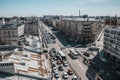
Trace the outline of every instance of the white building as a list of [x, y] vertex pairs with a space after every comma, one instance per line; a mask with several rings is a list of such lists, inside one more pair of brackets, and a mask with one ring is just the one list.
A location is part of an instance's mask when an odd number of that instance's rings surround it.
[[[19, 47], [4, 46], [0, 46], [0, 57], [1, 55], [3, 59], [2, 60], [0, 63], [0, 72], [12, 74], [19, 74], [24, 75], [30, 77], [34, 77], [35, 79], [42, 80], [48, 80], [47, 70], [48, 72], [46, 57], [43, 55], [37, 54], [37, 53], [26, 50], [20, 50]], [[31, 48], [30, 46], [30, 48], [28, 47], [30, 50]], [[5, 52], [4, 49], [6, 50]], [[7, 50], [8, 49], [10, 49], [10, 50]], [[10, 48], [12, 48], [11, 50]]]
[[104, 48], [105, 54], [109, 59], [112, 67], [113, 66], [116, 70], [117, 68], [120, 73], [120, 27], [115, 26], [115, 28], [110, 28], [110, 27], [105, 29], [104, 32]]
[[16, 24], [7, 24], [0, 26], [0, 44], [6, 44], [13, 45], [17, 45], [18, 43], [19, 36], [20, 38], [24, 33], [24, 24], [18, 24], [14, 23]]

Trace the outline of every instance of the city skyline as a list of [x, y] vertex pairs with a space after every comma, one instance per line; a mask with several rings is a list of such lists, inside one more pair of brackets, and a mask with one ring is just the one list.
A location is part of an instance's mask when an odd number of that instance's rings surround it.
[[86, 14], [90, 15], [91, 16], [116, 16], [114, 15], [120, 16], [120, 7], [119, 9], [120, 5], [119, 6], [120, 1], [118, 0], [1, 0], [0, 3], [0, 9], [1, 11], [0, 16], [3, 17], [20, 16], [30, 16], [34, 15], [35, 16], [52, 15], [75, 15], [75, 16], [79, 15], [79, 8], [81, 13], [81, 15]]

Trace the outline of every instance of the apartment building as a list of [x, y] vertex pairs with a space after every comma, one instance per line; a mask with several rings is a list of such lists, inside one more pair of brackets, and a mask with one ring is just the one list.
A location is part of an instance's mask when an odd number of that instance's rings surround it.
[[105, 21], [105, 25], [117, 25], [118, 24], [117, 19], [118, 18], [106, 18]]
[[76, 42], [80, 42], [84, 43], [83, 42], [87, 43], [94, 42], [102, 29], [104, 27], [102, 22], [98, 20], [88, 18], [84, 19], [84, 18], [73, 19], [69, 18], [64, 18], [66, 19], [56, 20], [56, 28], [59, 28], [57, 29], [64, 33], [67, 37], [69, 37], [70, 40]]
[[20, 38], [24, 33], [24, 24], [20, 24], [14, 23], [13, 24], [9, 24], [1, 25], [0, 28], [0, 44], [4, 44], [13, 45], [17, 45], [18, 43], [19, 36]]
[[38, 22], [39, 21], [36, 20], [32, 21], [26, 24], [26, 33], [32, 35], [38, 35]]
[[111, 65], [114, 69], [120, 73], [120, 27], [115, 26], [117, 27], [113, 28], [109, 28], [111, 27], [105, 29], [104, 32], [104, 48], [105, 54], [110, 61], [109, 61]]

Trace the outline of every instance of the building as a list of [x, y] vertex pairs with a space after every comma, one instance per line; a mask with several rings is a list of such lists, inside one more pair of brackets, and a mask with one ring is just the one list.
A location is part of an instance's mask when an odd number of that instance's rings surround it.
[[46, 55], [42, 55], [41, 52], [42, 49], [41, 48], [42, 44], [40, 43], [38, 37], [36, 36], [32, 36], [34, 37], [28, 37], [26, 40], [27, 44], [25, 43], [27, 45], [17, 46], [18, 45], [14, 46], [12, 45], [10, 46], [6, 45], [0, 46], [0, 72], [5, 73], [16, 75], [19, 75], [28, 77], [39, 80], [49, 80], [47, 79], [51, 76], [49, 75], [48, 77], [48, 72], [50, 72], [50, 71], [47, 64], [48, 64], [45, 56]]
[[32, 20], [32, 21], [26, 24], [26, 34], [34, 35], [38, 35], [38, 21], [36, 20]]
[[24, 33], [24, 24], [20, 24], [14, 23], [12, 24], [7, 24], [0, 26], [0, 44], [14, 45], [17, 45], [18, 44], [18, 40]]
[[4, 50], [4, 54], [6, 54], [6, 55], [2, 56], [5, 58], [1, 61], [3, 62], [0, 62], [0, 72], [12, 74], [14, 75], [15, 74], [19, 74], [30, 77], [34, 77], [34, 78], [43, 80], [47, 80], [48, 76], [47, 78], [47, 70], [45, 56], [43, 55], [36, 54], [36, 53], [24, 50], [25, 51], [19, 51], [19, 49], [17, 48], [13, 49], [12, 52], [8, 51], [7, 50], [7, 54], [6, 53]]
[[104, 31], [104, 47], [105, 55], [110, 59], [111, 65], [112, 67], [116, 69], [120, 72], [120, 27], [116, 27], [118, 28], [106, 28]]
[[112, 25], [117, 26], [118, 23], [117, 18], [106, 18], [105, 21], [105, 25], [109, 25], [114, 26]]
[[[49, 21], [47, 20], [50, 25], [51, 22], [52, 26], [56, 27], [59, 31], [60, 31], [66, 35], [69, 39], [70, 40], [74, 42], [80, 42], [84, 43], [82, 42], [87, 43], [94, 42], [104, 26], [102, 22], [99, 20], [95, 20], [95, 18], [74, 18], [76, 19], [70, 18], [64, 18], [57, 20], [50, 19]], [[56, 21], [56, 24], [55, 22]]]

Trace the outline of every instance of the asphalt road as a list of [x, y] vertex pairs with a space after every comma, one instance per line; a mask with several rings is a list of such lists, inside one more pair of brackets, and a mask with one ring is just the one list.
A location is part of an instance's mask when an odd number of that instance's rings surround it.
[[[63, 47], [63, 46], [58, 39], [56, 39], [56, 43], [51, 43], [51, 44], [48, 44], [48, 47], [49, 47], [49, 51], [51, 48], [55, 48], [57, 52], [60, 51], [62, 46]], [[59, 71], [58, 68], [59, 65], [56, 64], [56, 67], [59, 72], [58, 72], [60, 76], [60, 78], [59, 79], [63, 80], [62, 76], [64, 72], [67, 72], [68, 71], [68, 69], [71, 69], [69, 65], [66, 67], [63, 66], [63, 69], [64, 69], [63, 71]], [[68, 75], [69, 76], [68, 79], [66, 79], [66, 80], [71, 80], [75, 74], [72, 75]], [[49, 29], [48, 27], [45, 27], [46, 28], [47, 32], [52, 33], [51, 29], [53, 28]], [[53, 79], [53, 80], [56, 80], [56, 78]], [[56, 60], [55, 63], [56, 63]], [[65, 80], [65, 79], [64, 79]]]
[[[79, 79], [81, 78], [82, 80], [88, 80], [87, 76], [86, 75], [87, 66], [82, 63], [82, 59], [80, 59], [80, 56], [79, 59], [76, 60], [72, 60], [70, 56], [68, 56], [69, 50], [67, 48], [63, 50], [66, 55], [67, 58], [67, 60], [70, 66], [73, 70]], [[59, 39], [57, 35], [56, 44], [54, 44], [54, 45], [56, 49], [60, 50], [61, 47], [64, 47], [64, 45], [62, 43], [66, 43], [66, 42], [64, 42], [65, 41], [64, 38], [61, 35], [59, 35]], [[52, 33], [52, 31], [50, 29], [47, 29], [50, 32]], [[60, 39], [61, 41], [58, 40]], [[63, 41], [63, 42], [62, 42]]]

